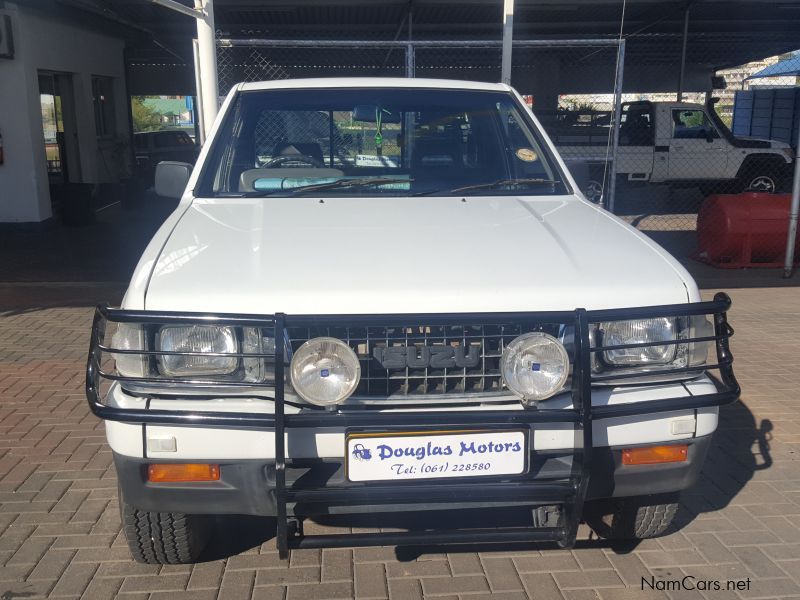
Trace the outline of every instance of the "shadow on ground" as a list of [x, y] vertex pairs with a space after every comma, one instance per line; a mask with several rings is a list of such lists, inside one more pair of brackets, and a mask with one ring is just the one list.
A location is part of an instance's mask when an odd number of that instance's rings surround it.
[[127, 284], [83, 283], [76, 284], [68, 283], [48, 282], [46, 283], [0, 283], [0, 314], [8, 316], [29, 313], [52, 308], [67, 307], [88, 307], [100, 304], [119, 305], [125, 292]]
[[150, 192], [144, 192], [138, 201], [123, 206], [119, 201], [97, 212], [94, 223], [79, 227], [66, 226], [55, 220], [34, 224], [0, 224], [0, 236], [3, 240], [0, 256], [0, 282], [105, 282], [127, 283], [144, 249], [158, 228], [177, 205], [177, 201], [161, 198]]

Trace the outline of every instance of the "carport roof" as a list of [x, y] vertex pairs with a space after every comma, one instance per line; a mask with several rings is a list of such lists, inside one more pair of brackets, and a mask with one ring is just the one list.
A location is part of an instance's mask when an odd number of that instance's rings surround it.
[[[413, 10], [413, 38], [418, 39], [500, 39], [502, 0], [214, 0], [216, 27], [221, 37], [366, 39], [406, 39], [408, 10]], [[627, 0], [623, 35], [629, 40], [626, 64], [654, 65], [678, 62], [680, 55], [684, 10], [691, 5], [687, 62], [717, 68], [724, 68], [797, 49], [800, 45], [800, 0], [744, 0], [733, 2], [710, 0], [683, 1]], [[94, 14], [95, 18], [126, 24], [129, 31], [128, 62], [141, 65], [192, 64], [191, 40], [196, 32], [192, 19], [146, 0], [22, 0], [34, 5], [59, 6]], [[544, 38], [617, 37], [623, 1], [583, 0], [516, 0], [515, 37], [519, 39]]]

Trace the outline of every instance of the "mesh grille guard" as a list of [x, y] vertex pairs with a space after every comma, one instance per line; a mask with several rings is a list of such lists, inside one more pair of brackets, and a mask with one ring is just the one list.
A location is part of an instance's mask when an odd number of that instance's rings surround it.
[[504, 322], [455, 324], [389, 325], [322, 325], [314, 327], [287, 327], [287, 336], [293, 352], [303, 343], [315, 337], [334, 337], [344, 341], [355, 351], [361, 365], [361, 375], [358, 386], [348, 404], [412, 404], [422, 406], [474, 398], [478, 401], [508, 401], [511, 393], [503, 382], [500, 371], [500, 360], [505, 346], [521, 334], [533, 331], [544, 331], [563, 341], [572, 355], [571, 324], [508, 320]]
[[[233, 315], [122, 310], [99, 306], [95, 312], [87, 365], [86, 394], [91, 411], [101, 419], [131, 423], [209, 427], [257, 427], [275, 430], [275, 492], [277, 511], [277, 546], [281, 557], [286, 557], [290, 548], [396, 544], [531, 541], [556, 541], [561, 547], [573, 546], [587, 490], [592, 456], [592, 420], [718, 406], [736, 401], [741, 391], [733, 373], [729, 339], [734, 333], [726, 320], [731, 298], [720, 292], [709, 302], [595, 311], [476, 314], [295, 316], [291, 315]], [[480, 411], [453, 410], [385, 412], [358, 410], [304, 410], [295, 414], [285, 414], [285, 360], [274, 359], [291, 355], [291, 336], [273, 334], [301, 328], [311, 331], [320, 328], [434, 328], [492, 326], [503, 323], [560, 324], [574, 331], [571, 347], [572, 376], [569, 388], [573, 407], [564, 409], [541, 408], [503, 410], [499, 407]], [[559, 481], [538, 481], [529, 473], [515, 479], [481, 478], [482, 486], [470, 485], [467, 480], [405, 482], [402, 487], [392, 484], [300, 490], [286, 488], [285, 431], [294, 427], [319, 428], [367, 427], [385, 431], [445, 424], [454, 428], [476, 426], [488, 427], [531, 426], [543, 423], [570, 423], [582, 439], [575, 449], [570, 478]], [[274, 335], [274, 349], [222, 354], [239, 359], [262, 359], [272, 370], [261, 383], [178, 378], [168, 383], [184, 385], [213, 385], [221, 389], [220, 396], [245, 386], [249, 396], [274, 401], [274, 414], [261, 413], [132, 409], [111, 406], [102, 402], [101, 383], [111, 381], [126, 383], [164, 382], [164, 378], [128, 377], [102, 370], [111, 355], [139, 355], [152, 362], [162, 355], [188, 353], [116, 348], [105, 345], [107, 323], [150, 325], [202, 324], [247, 328]], [[617, 320], [699, 316], [708, 315], [713, 323], [713, 335], [687, 338], [672, 343], [713, 343], [716, 358], [701, 366], [670, 369], [669, 373], [708, 373], [717, 388], [714, 393], [619, 404], [591, 406], [592, 383], [604, 379], [591, 371], [592, 356], [620, 346], [591, 345], [590, 325]], [[357, 534], [304, 536], [290, 526], [288, 507], [313, 497], [313, 501], [350, 504], [418, 501], [420, 490], [435, 491], [442, 501], [485, 501], [480, 489], [490, 490], [494, 497], [512, 495], [530, 500], [531, 504], [558, 503], [563, 505], [558, 527]], [[666, 342], [652, 342], [633, 346], [662, 346]], [[249, 393], [260, 385], [263, 392]], [[632, 376], [629, 383], [638, 384]]]

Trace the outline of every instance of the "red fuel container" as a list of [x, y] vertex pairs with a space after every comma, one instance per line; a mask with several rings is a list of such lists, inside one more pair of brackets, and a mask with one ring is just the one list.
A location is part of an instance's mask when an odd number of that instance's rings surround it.
[[[733, 195], [712, 195], [705, 199], [698, 214], [697, 225], [698, 248], [695, 258], [721, 268], [762, 267], [781, 267], [784, 261], [791, 199], [791, 194], [774, 194], [747, 192]], [[794, 262], [800, 260], [800, 235], [795, 246]]]

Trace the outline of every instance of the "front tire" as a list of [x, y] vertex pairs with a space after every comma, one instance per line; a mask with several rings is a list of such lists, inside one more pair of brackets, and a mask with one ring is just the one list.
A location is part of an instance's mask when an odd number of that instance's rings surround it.
[[207, 543], [210, 536], [211, 525], [210, 518], [204, 515], [189, 515], [177, 513], [141, 511], [126, 503], [120, 492], [119, 498], [121, 521], [130, 551], [134, 559], [138, 562], [149, 564], [183, 564], [196, 562]]
[[736, 183], [736, 193], [746, 191], [764, 193], [774, 193], [778, 192], [781, 185], [780, 169], [772, 161], [762, 160], [754, 160], [744, 168], [737, 178]]
[[597, 534], [611, 540], [641, 540], [660, 536], [668, 532], [675, 519], [679, 505], [679, 493], [631, 497], [614, 499], [603, 505], [606, 510], [587, 515], [587, 522]]
[[778, 177], [769, 172], [767, 172], [744, 179], [745, 186], [745, 190], [749, 191], [765, 193], [775, 193], [778, 188]]

